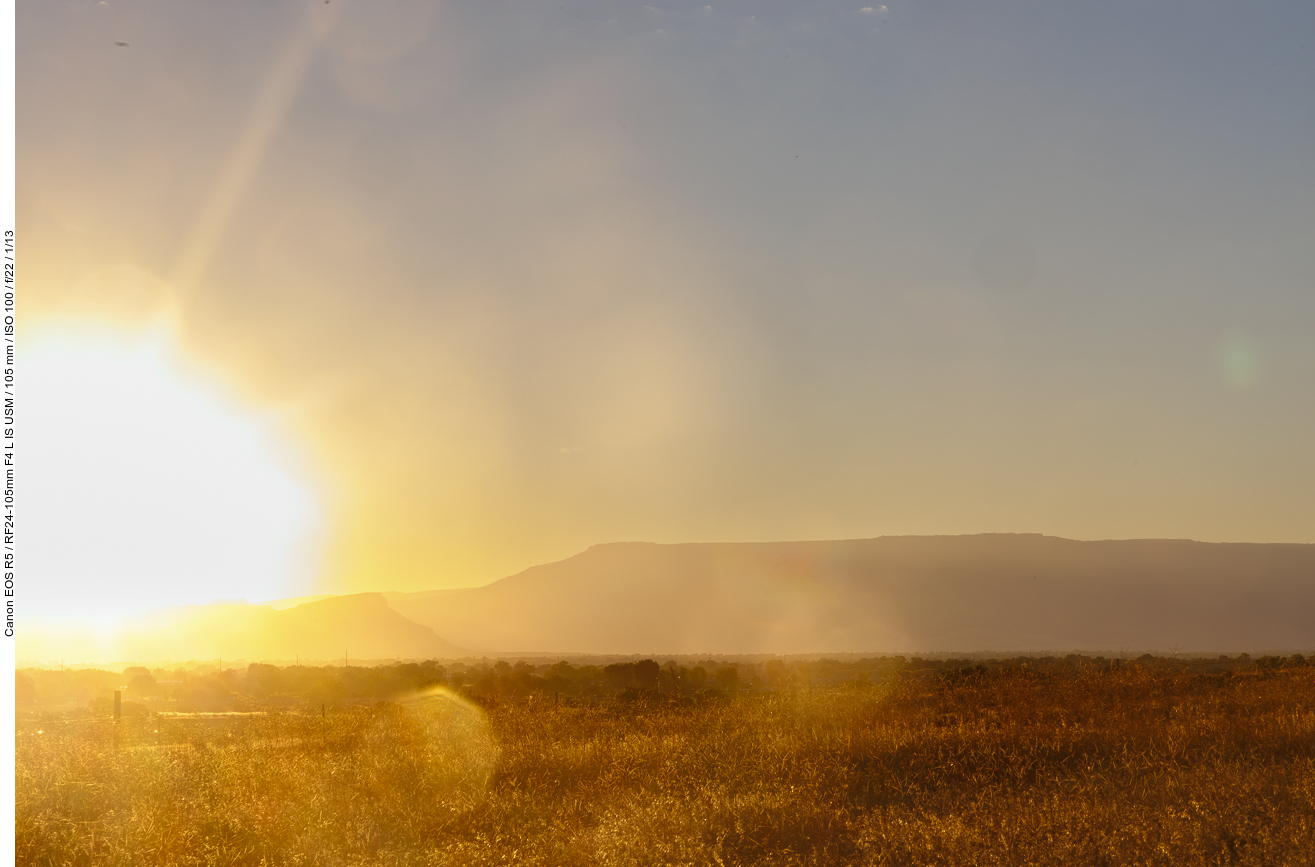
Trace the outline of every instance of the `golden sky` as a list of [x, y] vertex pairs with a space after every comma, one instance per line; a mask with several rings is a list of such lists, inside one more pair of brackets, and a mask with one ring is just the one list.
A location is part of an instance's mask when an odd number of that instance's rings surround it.
[[1258, 15], [1234, 3], [1015, 4], [697, 3], [176, 2], [19, 3], [18, 210], [24, 335], [95, 325], [132, 335], [166, 328], [183, 363], [277, 428], [303, 462], [327, 521], [308, 592], [471, 586], [605, 542], [828, 539], [900, 534], [1036, 532], [1069, 537], [1315, 542], [1315, 291], [1315, 158], [1310, 93], [1315, 6], [1280, 2]]

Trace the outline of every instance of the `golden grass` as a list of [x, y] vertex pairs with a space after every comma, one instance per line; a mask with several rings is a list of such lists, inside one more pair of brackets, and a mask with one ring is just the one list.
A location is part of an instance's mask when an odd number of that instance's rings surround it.
[[970, 676], [903, 676], [882, 687], [789, 691], [707, 701], [669, 700], [659, 695], [595, 704], [507, 702], [490, 707], [486, 722], [458, 703], [360, 708], [336, 713], [126, 720], [118, 730], [108, 719], [20, 724], [17, 799], [20, 865], [565, 865], [868, 864], [1295, 865], [1315, 863], [1315, 666], [1211, 678], [1133, 665], [1118, 671], [1090, 668], [1052, 675], [1017, 668]]

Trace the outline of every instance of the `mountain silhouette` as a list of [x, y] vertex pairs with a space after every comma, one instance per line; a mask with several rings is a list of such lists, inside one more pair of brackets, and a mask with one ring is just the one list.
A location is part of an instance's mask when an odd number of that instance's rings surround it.
[[30, 627], [19, 634], [17, 653], [24, 662], [187, 659], [316, 660], [461, 657], [479, 653], [618, 654], [874, 653], [1056, 651], [1310, 652], [1315, 646], [1315, 544], [1206, 543], [1183, 540], [1077, 541], [1038, 535], [986, 534], [967, 536], [909, 536], [840, 541], [764, 543], [604, 543], [560, 562], [536, 566], [483, 587], [286, 600], [268, 605], [216, 604], [163, 609], [102, 636], [85, 629]]
[[599, 545], [563, 561], [538, 566], [483, 587], [434, 593], [388, 593], [389, 603], [405, 616], [470, 649], [592, 653], [911, 652], [1054, 649], [1192, 651], [1308, 650], [1315, 645], [1315, 544], [1206, 543], [1183, 540], [1077, 541], [1032, 534], [986, 534], [966, 536], [913, 536], [818, 542], [673, 544], [623, 543]]

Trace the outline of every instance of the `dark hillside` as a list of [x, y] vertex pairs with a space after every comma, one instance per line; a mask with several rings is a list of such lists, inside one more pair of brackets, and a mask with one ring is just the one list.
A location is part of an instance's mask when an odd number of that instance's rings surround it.
[[639, 543], [602, 544], [564, 561], [538, 566], [484, 587], [439, 594], [393, 594], [389, 603], [405, 616], [470, 649], [563, 651], [584, 653], [913, 652], [1040, 649], [1257, 651], [1310, 649], [1315, 643], [1315, 544], [1221, 544], [1174, 540], [1076, 541], [1037, 535], [994, 534], [946, 537], [897, 537], [827, 542], [662, 545]]

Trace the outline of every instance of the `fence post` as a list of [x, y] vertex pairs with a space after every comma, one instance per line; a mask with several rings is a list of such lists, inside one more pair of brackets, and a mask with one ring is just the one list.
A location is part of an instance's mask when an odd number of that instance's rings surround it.
[[120, 723], [122, 710], [121, 703], [121, 691], [117, 690], [114, 693], [114, 718], [116, 724]]

